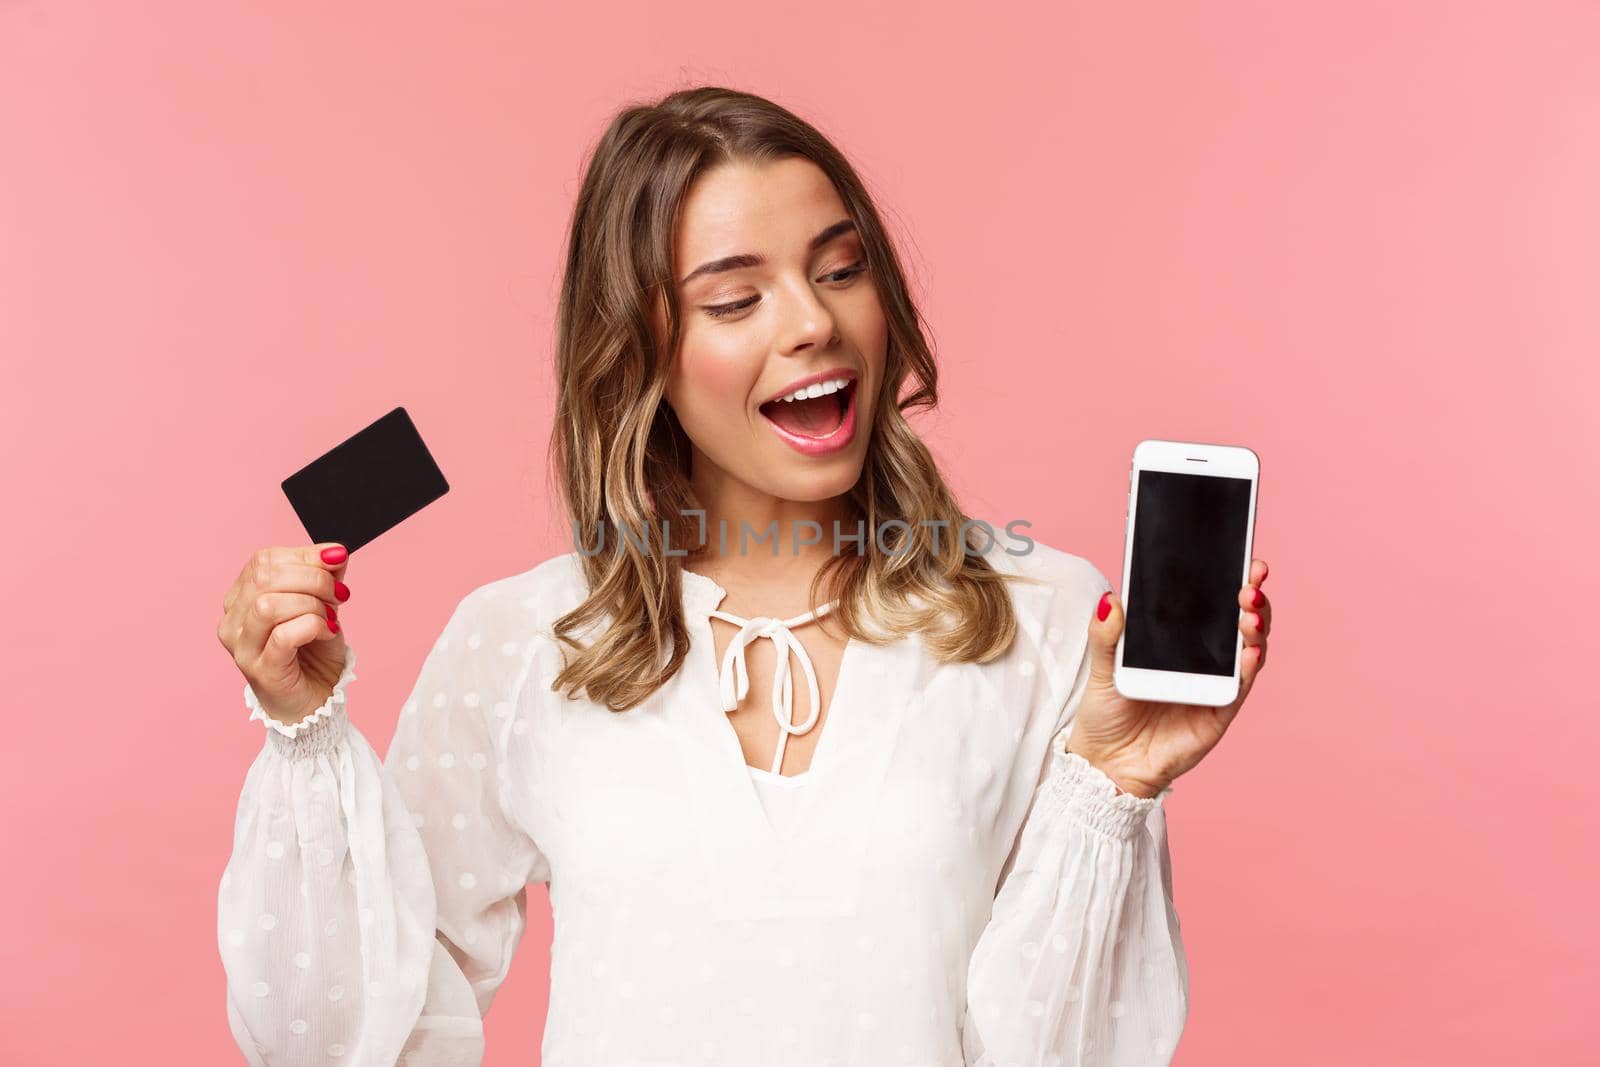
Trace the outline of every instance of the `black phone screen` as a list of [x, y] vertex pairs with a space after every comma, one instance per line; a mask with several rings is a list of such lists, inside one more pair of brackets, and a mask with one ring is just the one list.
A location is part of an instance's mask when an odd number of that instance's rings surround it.
[[1243, 582], [1252, 483], [1249, 479], [1144, 470], [1138, 474], [1135, 507], [1122, 665], [1131, 668], [1226, 676], [1234, 674], [1240, 609], [1237, 597]]

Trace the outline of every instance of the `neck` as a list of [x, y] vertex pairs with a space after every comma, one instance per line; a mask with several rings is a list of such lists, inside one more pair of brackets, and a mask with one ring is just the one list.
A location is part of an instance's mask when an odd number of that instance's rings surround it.
[[[683, 565], [724, 585], [765, 586], [805, 583], [833, 557], [835, 529], [842, 537], [856, 534], [854, 508], [847, 495], [812, 501], [787, 500], [726, 479], [719, 485], [704, 485], [697, 479], [693, 485], [697, 501], [705, 511], [705, 541], [697, 547], [692, 542], [701, 532], [690, 522], [688, 554]], [[854, 551], [855, 541], [841, 541], [841, 551]]]

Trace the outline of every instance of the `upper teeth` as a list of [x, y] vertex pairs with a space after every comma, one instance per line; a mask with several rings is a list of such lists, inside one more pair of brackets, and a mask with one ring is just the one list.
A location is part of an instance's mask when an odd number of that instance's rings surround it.
[[835, 392], [849, 385], [850, 378], [841, 378], [813, 384], [809, 386], [800, 388], [789, 394], [780, 397], [775, 399], [787, 402], [818, 397]]

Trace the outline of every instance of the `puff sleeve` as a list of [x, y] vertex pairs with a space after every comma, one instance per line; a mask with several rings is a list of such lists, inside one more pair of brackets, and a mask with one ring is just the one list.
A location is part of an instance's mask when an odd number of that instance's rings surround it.
[[401, 1060], [412, 1067], [469, 1067], [483, 1060], [483, 1017], [506, 974], [525, 925], [526, 884], [550, 879], [547, 861], [523, 827], [509, 815], [500, 770], [506, 738], [528, 728], [515, 706], [532, 660], [532, 643], [505, 640], [512, 635], [480, 588], [461, 600], [428, 654], [399, 720], [384, 764], [348, 717], [346, 688], [356, 675], [353, 649], [326, 705], [292, 727], [268, 719], [247, 683], [244, 702], [267, 727], [265, 743], [246, 774], [237, 809], [232, 854], [219, 882], [218, 931], [230, 1028], [247, 1062], [258, 1067], [328, 1063], [390, 1067]]
[[[991, 914], [968, 963], [966, 1018], [962, 1035], [964, 1059], [972, 1067], [1148, 1067], [1170, 1063], [1187, 1017], [1189, 978], [1172, 892], [1171, 865], [1162, 804], [1171, 787], [1150, 798], [1118, 793], [1113, 781], [1081, 757], [1064, 751], [1067, 734], [1088, 682], [1089, 657], [1085, 647], [1033, 800], [1007, 865]], [[1090, 567], [1094, 599], [1111, 587], [1102, 574]]]

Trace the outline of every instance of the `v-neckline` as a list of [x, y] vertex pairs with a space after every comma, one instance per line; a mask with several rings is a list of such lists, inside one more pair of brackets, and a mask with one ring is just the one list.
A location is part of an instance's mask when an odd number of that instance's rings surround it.
[[[697, 662], [692, 641], [689, 658], [698, 686], [706, 692], [711, 713], [718, 721], [709, 724], [718, 736], [714, 746], [726, 755], [721, 761], [738, 770], [736, 786], [770, 835], [786, 841], [803, 832], [808, 810], [814, 805], [818, 781], [832, 763], [836, 729], [841, 723], [841, 711], [849, 712], [847, 685], [856, 672], [855, 661], [860, 658], [862, 643], [847, 636], [833, 690], [825, 710], [812, 729], [821, 730], [806, 771], [796, 775], [784, 775], [747, 763], [738, 735], [721, 703], [720, 670], [710, 612], [718, 609], [728, 591], [708, 576], [682, 568], [685, 598], [684, 602], [695, 637], [703, 638], [705, 656]], [[758, 792], [752, 771], [782, 779], [784, 785], [801, 793], [788, 828], [775, 827]]]
[[752, 766], [745, 761], [738, 735], [722, 707], [719, 666], [709, 611], [721, 603], [726, 590], [704, 575], [682, 569], [682, 592], [690, 643], [667, 714], [684, 729], [673, 733], [688, 770], [688, 815], [705, 875], [706, 906], [712, 919], [723, 922], [839, 918], [859, 914], [875, 803], [881, 795], [913, 702], [916, 675], [926, 659], [915, 632], [877, 644], [863, 640], [846, 645], [823, 736], [804, 776], [783, 776], [794, 794], [775, 827]]

